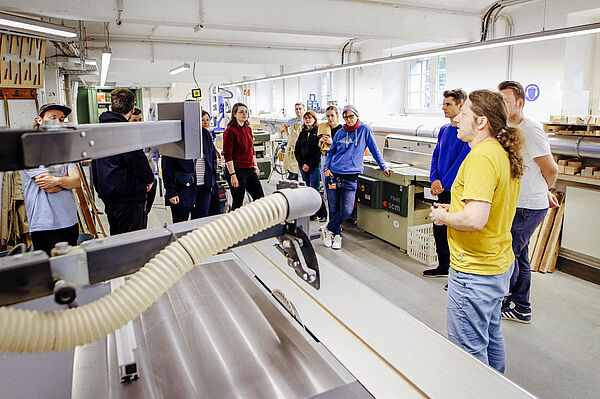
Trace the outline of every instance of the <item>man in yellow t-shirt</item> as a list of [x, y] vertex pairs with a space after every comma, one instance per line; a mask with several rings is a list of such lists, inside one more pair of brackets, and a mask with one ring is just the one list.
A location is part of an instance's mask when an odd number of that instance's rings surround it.
[[505, 369], [505, 348], [500, 324], [502, 300], [508, 291], [514, 260], [511, 229], [519, 193], [523, 164], [520, 154], [521, 138], [518, 129], [508, 127], [508, 109], [501, 94], [485, 90], [479, 90], [471, 93], [456, 119], [458, 123], [458, 138], [468, 143], [471, 149], [460, 168], [451, 189], [451, 204], [433, 204], [431, 215], [432, 221], [437, 225], [447, 225], [451, 257], [448, 284], [447, 325], [449, 339], [492, 367], [503, 373]]

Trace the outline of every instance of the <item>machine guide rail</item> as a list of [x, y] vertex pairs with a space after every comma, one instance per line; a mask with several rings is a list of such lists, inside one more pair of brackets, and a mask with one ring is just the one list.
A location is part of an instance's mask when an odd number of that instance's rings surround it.
[[[0, 305], [9, 305], [52, 294], [58, 283], [64, 304], [74, 300], [75, 292], [74, 287], [97, 283], [134, 273], [172, 241], [222, 216], [215, 216], [167, 225], [163, 228], [155, 228], [131, 232], [105, 238], [88, 241], [77, 247], [69, 248], [66, 254], [49, 257], [42, 250], [0, 258]], [[295, 234], [302, 242], [302, 265], [308, 265], [305, 271], [300, 265], [292, 266], [297, 272], [310, 273], [311, 279], [304, 279], [316, 288], [320, 285], [316, 256], [306, 234], [292, 221], [269, 228], [235, 245], [236, 247], [270, 238], [285, 236], [294, 239], [290, 234]], [[73, 292], [73, 298], [64, 298], [66, 292]]]
[[185, 159], [200, 158], [202, 153], [201, 126], [201, 104], [197, 102], [158, 103], [159, 120], [150, 122], [86, 124], [77, 125], [49, 123], [38, 128], [0, 129], [0, 171], [10, 171], [66, 163], [71, 163], [89, 159], [95, 159], [128, 152], [149, 147], [159, 147], [160, 154]]

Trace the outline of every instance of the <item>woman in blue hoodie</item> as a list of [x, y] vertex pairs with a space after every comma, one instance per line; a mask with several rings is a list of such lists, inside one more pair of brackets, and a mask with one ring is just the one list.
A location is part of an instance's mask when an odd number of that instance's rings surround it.
[[357, 109], [350, 104], [343, 108], [342, 116], [346, 124], [336, 133], [325, 161], [324, 170], [329, 190], [327, 198], [329, 207], [330, 220], [326, 227], [322, 229], [322, 237], [324, 246], [339, 250], [342, 246], [341, 225], [351, 216], [354, 206], [358, 175], [363, 172], [363, 164], [364, 154], [367, 147], [386, 177], [389, 177], [391, 172], [387, 167], [375, 142], [374, 134], [369, 126], [361, 124]]

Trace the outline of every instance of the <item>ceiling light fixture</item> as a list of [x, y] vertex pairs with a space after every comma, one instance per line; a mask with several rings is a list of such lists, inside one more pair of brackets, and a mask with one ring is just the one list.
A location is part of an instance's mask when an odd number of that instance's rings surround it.
[[50, 36], [55, 39], [56, 38], [69, 39], [77, 37], [76, 29], [60, 25], [45, 22], [38, 20], [27, 18], [5, 13], [0, 13], [0, 26], [3, 26], [20, 31], [33, 32]]
[[186, 62], [185, 63], [169, 71], [169, 74], [174, 75], [176, 74], [184, 71], [190, 69], [190, 64]]
[[341, 65], [336, 65], [297, 72], [230, 83], [220, 85], [221, 88], [233, 87], [242, 85], [276, 80], [297, 77], [327, 72], [331, 72], [396, 62], [427, 57], [460, 53], [508, 46], [563, 38], [589, 34], [600, 33], [600, 23], [588, 24], [550, 30], [496, 39], [477, 42], [472, 42], [432, 49], [411, 52], [394, 56], [379, 58], [358, 62]]
[[101, 76], [100, 85], [101, 87], [105, 85], [109, 67], [112, 55], [112, 52], [110, 46], [110, 42], [109, 23], [104, 21], [104, 35], [105, 43], [104, 47], [102, 51], [101, 64], [102, 67], [101, 72]]
[[104, 48], [102, 51], [102, 59], [101, 64], [102, 62], [101, 77], [100, 86], [104, 86], [106, 81], [108, 70], [110, 63], [112, 53], [110, 48]]

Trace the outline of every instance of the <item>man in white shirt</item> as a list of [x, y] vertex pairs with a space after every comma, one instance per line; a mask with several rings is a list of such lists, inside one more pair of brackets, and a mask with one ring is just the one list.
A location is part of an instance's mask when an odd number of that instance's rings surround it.
[[543, 220], [549, 207], [558, 207], [558, 201], [548, 190], [556, 180], [558, 172], [558, 168], [552, 156], [547, 135], [541, 128], [539, 123], [524, 117], [523, 112], [525, 97], [522, 85], [515, 81], [504, 81], [498, 85], [499, 91], [505, 96], [510, 113], [509, 125], [517, 127], [521, 130], [523, 137], [522, 155], [525, 167], [521, 182], [521, 187], [516, 212], [511, 229], [515, 259], [515, 266], [510, 285], [509, 295], [505, 298], [502, 309], [502, 318], [523, 323], [531, 323], [531, 309], [529, 298], [531, 283], [531, 274], [528, 249], [530, 238], [537, 227]]

